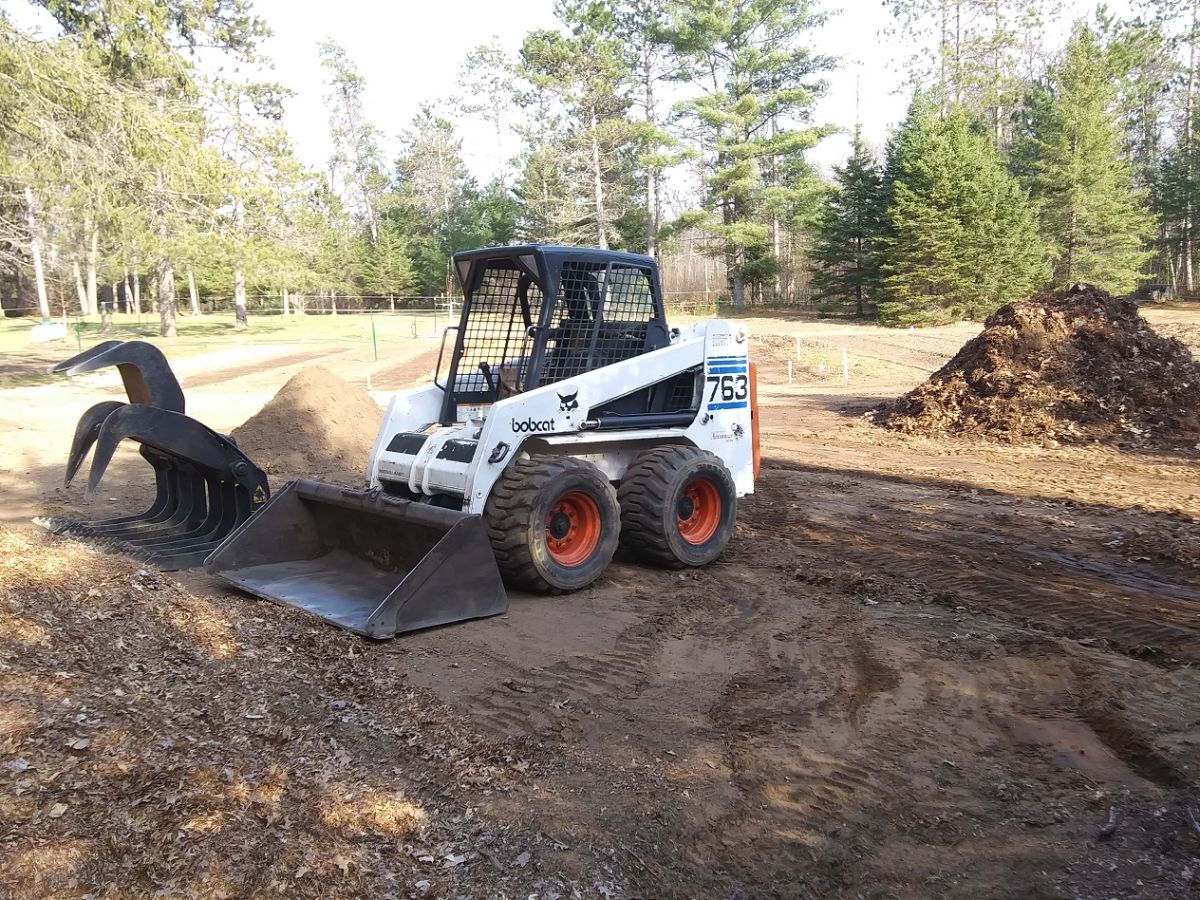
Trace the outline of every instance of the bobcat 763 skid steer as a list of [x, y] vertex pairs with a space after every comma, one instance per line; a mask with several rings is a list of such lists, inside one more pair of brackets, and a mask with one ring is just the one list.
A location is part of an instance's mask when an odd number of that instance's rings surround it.
[[392, 397], [370, 456], [368, 491], [302, 480], [292, 481], [224, 538], [204, 563], [209, 572], [248, 592], [307, 610], [332, 623], [372, 638], [501, 612], [508, 607], [503, 584], [539, 593], [571, 592], [595, 581], [621, 544], [633, 558], [666, 567], [701, 566], [719, 557], [733, 532], [738, 497], [752, 492], [759, 462], [754, 370], [748, 359], [748, 335], [743, 325], [711, 319], [679, 330], [667, 327], [657, 267], [649, 256], [539, 244], [460, 252], [453, 261], [464, 295], [459, 324], [446, 329], [433, 383]]

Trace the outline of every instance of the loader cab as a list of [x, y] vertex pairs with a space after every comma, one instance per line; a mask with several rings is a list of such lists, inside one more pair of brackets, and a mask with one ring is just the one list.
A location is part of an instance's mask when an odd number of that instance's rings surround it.
[[536, 244], [468, 251], [454, 256], [454, 266], [464, 297], [459, 324], [446, 331], [455, 338], [448, 362], [439, 357], [436, 383], [445, 391], [441, 414], [442, 425], [462, 421], [467, 411], [481, 408], [516, 393], [551, 384], [669, 345], [670, 339], [664, 313], [657, 266], [651, 257], [618, 252]]

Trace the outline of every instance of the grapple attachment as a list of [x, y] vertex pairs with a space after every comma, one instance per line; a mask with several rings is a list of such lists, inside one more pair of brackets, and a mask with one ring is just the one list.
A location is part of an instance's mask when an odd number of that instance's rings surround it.
[[226, 582], [255, 595], [303, 609], [331, 623], [367, 637], [386, 638], [402, 632], [501, 613], [507, 609], [507, 598], [482, 517], [379, 494], [352, 490], [307, 480], [290, 481], [261, 511], [242, 525], [205, 561], [206, 569]]
[[126, 438], [141, 444], [141, 454], [155, 472], [155, 498], [142, 513], [89, 522], [53, 518], [36, 520], [49, 530], [136, 555], [169, 571], [197, 566], [232, 531], [264, 503], [270, 494], [266, 476], [226, 437], [183, 414], [184, 400], [182, 391], [162, 352], [145, 342], [104, 342], [54, 367], [51, 371], [75, 373], [116, 365], [132, 403], [105, 400], [87, 410], [76, 425], [64, 481], [69, 486], [93, 445], [95, 449], [86, 492], [93, 495], [120, 442]]

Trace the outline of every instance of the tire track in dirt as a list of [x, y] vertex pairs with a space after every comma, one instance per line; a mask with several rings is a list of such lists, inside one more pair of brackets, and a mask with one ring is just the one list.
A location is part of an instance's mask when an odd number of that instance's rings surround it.
[[655, 654], [672, 619], [670, 613], [658, 613], [626, 628], [617, 635], [611, 650], [596, 656], [574, 656], [556, 662], [544, 669], [518, 669], [509, 662], [510, 677], [467, 698], [465, 704], [470, 716], [503, 735], [541, 737], [570, 728], [582, 718], [624, 719], [630, 714], [625, 705], [647, 683]]
[[[769, 502], [755, 504], [749, 511], [748, 524], [755, 529], [826, 552], [845, 563], [924, 585], [935, 603], [1007, 615], [1067, 637], [1101, 639], [1131, 655], [1153, 657], [1168, 653], [1187, 660], [1200, 660], [1200, 589], [1190, 584], [1188, 570], [1160, 565], [1154, 572], [1130, 564], [1114, 565], [1081, 539], [1068, 553], [1059, 547], [1063, 536], [1026, 518], [1011, 523], [1012, 499], [1000, 511], [984, 496], [961, 498], [950, 491], [858, 475], [853, 480], [827, 473], [787, 471], [765, 473]], [[1072, 511], [1075, 520], [1090, 525], [1097, 513], [1080, 508]]]
[[[866, 731], [866, 722], [882, 701], [885, 721], [917, 715], [929, 692], [917, 692], [900, 702], [891, 696], [901, 680], [898, 671], [883, 649], [869, 637], [871, 627], [858, 612], [846, 609], [843, 599], [812, 591], [799, 602], [787, 572], [797, 559], [785, 533], [753, 540], [753, 556], [778, 572], [755, 598], [755, 612], [750, 624], [755, 666], [732, 679], [707, 715], [723, 743], [731, 780], [742, 798], [708, 833], [695, 836], [699, 846], [709, 845], [716, 834], [724, 855], [732, 848], [752, 847], [766, 869], [778, 868], [780, 878], [795, 865], [810, 866], [832, 834], [849, 820], [867, 819], [896, 785], [894, 775], [878, 763], [875, 736], [882, 726], [875, 723]], [[792, 659], [771, 652], [770, 646], [791, 643], [800, 650]], [[804, 651], [811, 634], [821, 634], [822, 653], [817, 657]], [[919, 738], [907, 735], [910, 744]]]

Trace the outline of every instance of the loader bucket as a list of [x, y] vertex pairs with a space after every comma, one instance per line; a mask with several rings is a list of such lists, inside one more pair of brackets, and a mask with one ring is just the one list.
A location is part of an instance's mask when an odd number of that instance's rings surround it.
[[328, 622], [366, 637], [384, 639], [399, 633], [505, 612], [507, 598], [484, 524], [480, 516], [385, 496], [376, 491], [362, 492], [308, 480], [289, 481], [258, 513], [232, 533], [204, 562], [208, 572], [249, 593], [308, 611]]

